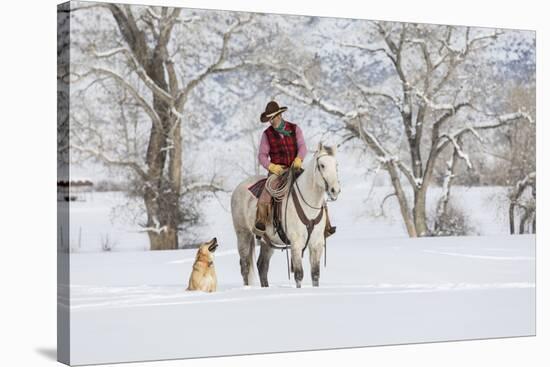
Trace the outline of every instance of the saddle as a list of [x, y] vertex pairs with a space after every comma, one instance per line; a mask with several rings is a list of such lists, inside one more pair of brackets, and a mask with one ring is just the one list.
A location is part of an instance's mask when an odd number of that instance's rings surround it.
[[[290, 245], [290, 241], [288, 238], [284, 229], [284, 211], [283, 202], [277, 202], [272, 197], [271, 204], [271, 213], [270, 217], [272, 222], [273, 227], [281, 240], [286, 246]], [[267, 178], [262, 178], [250, 186], [248, 189], [258, 200], [263, 191], [267, 182]], [[303, 169], [295, 171], [295, 179], [299, 177], [303, 173]], [[293, 197], [296, 194], [293, 192]], [[293, 191], [292, 187], [290, 191]]]

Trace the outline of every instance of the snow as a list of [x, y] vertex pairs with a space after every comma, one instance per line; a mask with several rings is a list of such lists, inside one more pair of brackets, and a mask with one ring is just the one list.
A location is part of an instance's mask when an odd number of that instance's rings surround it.
[[153, 217], [153, 221], [155, 225], [155, 227], [144, 227], [142, 231], [149, 232], [153, 232], [157, 234], [159, 234], [167, 230], [167, 226], [164, 226], [160, 227], [160, 224], [157, 218], [155, 217]]
[[[211, 294], [185, 291], [196, 250], [158, 251], [143, 251], [146, 235], [108, 219], [109, 203], [124, 201], [117, 193], [93, 193], [86, 202], [72, 203], [71, 231], [87, 222], [86, 232], [109, 232], [118, 243], [112, 252], [100, 252], [97, 236], [81, 242], [83, 247], [71, 254], [71, 356], [73, 364], [85, 364], [299, 350], [530, 335], [535, 334], [535, 239], [533, 235], [510, 236], [505, 234], [506, 223], [493, 220], [489, 213], [498, 209], [487, 204], [497, 188], [453, 188], [454, 195], [465, 198], [476, 223], [486, 223], [481, 227], [492, 236], [408, 239], [398, 219], [357, 216], [364, 212], [357, 204], [356, 194], [366, 186], [347, 183], [338, 201], [331, 203], [330, 210], [339, 231], [327, 243], [327, 267], [321, 269], [320, 288], [311, 288], [307, 250], [304, 260], [304, 287], [296, 290], [293, 280], [288, 280], [285, 253], [275, 250], [270, 267], [270, 288], [246, 287], [242, 285], [235, 239], [229, 213], [221, 211], [219, 203], [214, 200], [207, 203], [207, 226], [203, 230], [205, 238], [217, 237], [220, 244], [215, 261], [219, 287], [218, 292]], [[373, 198], [379, 197], [388, 187], [373, 187]], [[390, 216], [395, 210], [388, 200], [386, 205]], [[431, 206], [439, 193], [434, 189]]]
[[[108, 236], [111, 241], [114, 245], [113, 251], [142, 251], [148, 248], [148, 241], [147, 234], [143, 232], [143, 227], [131, 224], [127, 218], [120, 216], [120, 207], [126, 205], [126, 199], [124, 195], [110, 192], [106, 193], [91, 192], [81, 194], [83, 201], [72, 202], [69, 204], [70, 208], [70, 249], [72, 253], [77, 253], [96, 252], [101, 251], [101, 243], [103, 237]], [[65, 209], [65, 205], [60, 208]], [[145, 223], [145, 219], [141, 222]]]
[[71, 355], [73, 364], [83, 364], [297, 350], [528, 335], [535, 334], [534, 237], [529, 235], [461, 238], [389, 239], [366, 239], [358, 232], [354, 241], [339, 239], [337, 234], [328, 244], [328, 266], [321, 271], [321, 287], [312, 289], [308, 273], [308, 262], [304, 260], [306, 277], [304, 288], [296, 290], [287, 278], [284, 254], [278, 251], [274, 254], [270, 270], [271, 288], [242, 287], [238, 264], [238, 256], [232, 240], [222, 241], [215, 262], [219, 284], [219, 292], [211, 294], [184, 291], [195, 251], [189, 250], [153, 252], [76, 254], [71, 255]]

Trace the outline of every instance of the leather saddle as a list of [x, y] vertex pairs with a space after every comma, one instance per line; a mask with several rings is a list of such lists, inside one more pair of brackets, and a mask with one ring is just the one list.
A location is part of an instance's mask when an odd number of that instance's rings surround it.
[[[284, 215], [285, 209], [283, 206], [283, 202], [277, 202], [272, 197], [271, 204], [271, 213], [270, 217], [272, 222], [273, 227], [281, 240], [285, 245], [290, 245], [290, 242], [288, 238], [284, 229]], [[263, 178], [248, 187], [248, 190], [257, 198], [259, 198], [263, 190], [264, 190], [267, 178]], [[295, 180], [303, 173], [303, 169], [298, 169], [300, 170], [295, 171]]]

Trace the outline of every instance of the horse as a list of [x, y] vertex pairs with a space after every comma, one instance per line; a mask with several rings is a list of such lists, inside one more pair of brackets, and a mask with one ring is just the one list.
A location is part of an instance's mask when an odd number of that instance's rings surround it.
[[[320, 261], [325, 243], [324, 230], [327, 218], [325, 193], [332, 202], [336, 200], [341, 190], [338, 175], [338, 166], [336, 158], [336, 147], [319, 144], [317, 150], [311, 160], [304, 165], [304, 172], [295, 179], [294, 186], [294, 199], [290, 189], [282, 199], [282, 208], [283, 212], [282, 223], [287, 237], [290, 242], [291, 268], [297, 288], [301, 288], [303, 278], [302, 255], [307, 245], [311, 267], [312, 286], [318, 287], [320, 275]], [[243, 181], [234, 190], [231, 197], [231, 210], [234, 228], [237, 236], [241, 273], [245, 287], [254, 283], [254, 263], [256, 240], [256, 236], [253, 231], [255, 223], [257, 199], [247, 188], [260, 180], [263, 176], [254, 176]], [[273, 249], [265, 240], [258, 240], [260, 247], [260, 252], [257, 263], [261, 286], [265, 288], [269, 286], [267, 274]], [[267, 224], [265, 234], [270, 242], [280, 246], [284, 245], [270, 220]], [[320, 220], [317, 224], [310, 226], [310, 232], [303, 222], [304, 214], [307, 219], [312, 220], [321, 216]], [[293, 200], [297, 200], [301, 209], [297, 208]]]

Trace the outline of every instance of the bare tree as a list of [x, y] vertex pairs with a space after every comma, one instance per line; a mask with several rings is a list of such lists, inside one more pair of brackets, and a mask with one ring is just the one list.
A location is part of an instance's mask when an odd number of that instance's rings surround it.
[[[426, 194], [433, 180], [435, 166], [450, 146], [454, 162], [460, 159], [471, 165], [468, 155], [464, 150], [463, 140], [472, 137], [482, 142], [482, 132], [499, 128], [520, 121], [531, 120], [528, 114], [521, 110], [508, 113], [492, 113], [487, 111], [486, 96], [480, 95], [483, 81], [477, 80], [471, 70], [476, 54], [492, 45], [503, 32], [440, 26], [372, 22], [377, 37], [373, 47], [354, 43], [341, 44], [342, 47], [353, 49], [386, 63], [391, 74], [391, 86], [381, 89], [371, 89], [361, 82], [356, 73], [348, 71], [350, 86], [363, 101], [350, 106], [351, 94], [326, 93], [332, 89], [318, 87], [319, 80], [309, 76], [309, 64], [294, 64], [273, 58], [259, 60], [267, 67], [274, 71], [273, 85], [284, 93], [307, 105], [315, 106], [335, 119], [348, 132], [343, 141], [359, 139], [372, 151], [388, 173], [393, 187], [408, 234], [412, 237], [431, 235], [426, 212]], [[408, 157], [401, 157], [395, 150], [400, 148], [399, 142], [392, 147], [387, 138], [382, 140], [380, 127], [370, 123], [372, 119], [371, 106], [377, 107], [378, 114], [383, 110], [385, 104], [398, 122], [397, 128], [404, 132]], [[450, 195], [450, 180], [454, 174], [451, 166], [445, 195]], [[407, 187], [413, 192], [412, 200], [406, 196]]]
[[[223, 18], [231, 22], [220, 31], [214, 30], [219, 36], [214, 54], [205, 56], [209, 61], [193, 74], [175, 61], [184, 52], [185, 38], [175, 39], [174, 30], [178, 28], [179, 35], [184, 37], [187, 32], [193, 32], [192, 24], [201, 20], [196, 17], [184, 17], [181, 10], [162, 7], [144, 7], [110, 4], [95, 4], [81, 9], [106, 9], [119, 32], [107, 32], [117, 45], [108, 49], [99, 49], [97, 43], [114, 43], [109, 38], [106, 42], [93, 38], [82, 42], [82, 48], [93, 55], [94, 60], [90, 65], [81, 67], [71, 75], [71, 82], [89, 82], [79, 93], [96, 84], [103, 86], [104, 97], [119, 99], [119, 114], [114, 125], [110, 119], [104, 122], [102, 130], [100, 113], [82, 108], [72, 116], [73, 124], [70, 148], [84, 158], [93, 158], [110, 167], [120, 167], [139, 181], [139, 192], [143, 199], [148, 219], [143, 229], [148, 233], [151, 250], [174, 249], [178, 247], [178, 232], [181, 222], [185, 220], [186, 208], [181, 206], [183, 197], [190, 192], [221, 189], [216, 182], [197, 183], [187, 180], [188, 186], [184, 187], [182, 160], [182, 122], [190, 95], [204, 80], [213, 75], [234, 70], [243, 65], [229, 61], [230, 45], [232, 38], [251, 18], [242, 19], [237, 16]], [[128, 114], [136, 111], [150, 122], [150, 128], [143, 130], [135, 126], [138, 117], [128, 118]], [[141, 142], [147, 146], [144, 153]]]
[[[510, 233], [512, 234], [516, 233], [516, 215], [518, 215], [520, 219], [519, 228], [518, 230], [519, 234], [523, 234], [527, 232], [526, 226], [530, 223], [532, 227], [530, 229], [531, 233], [536, 233], [536, 173], [532, 172], [516, 183], [514, 188], [510, 194], [509, 217]], [[530, 187], [530, 195], [526, 194]], [[519, 215], [515, 212], [520, 209]]]

